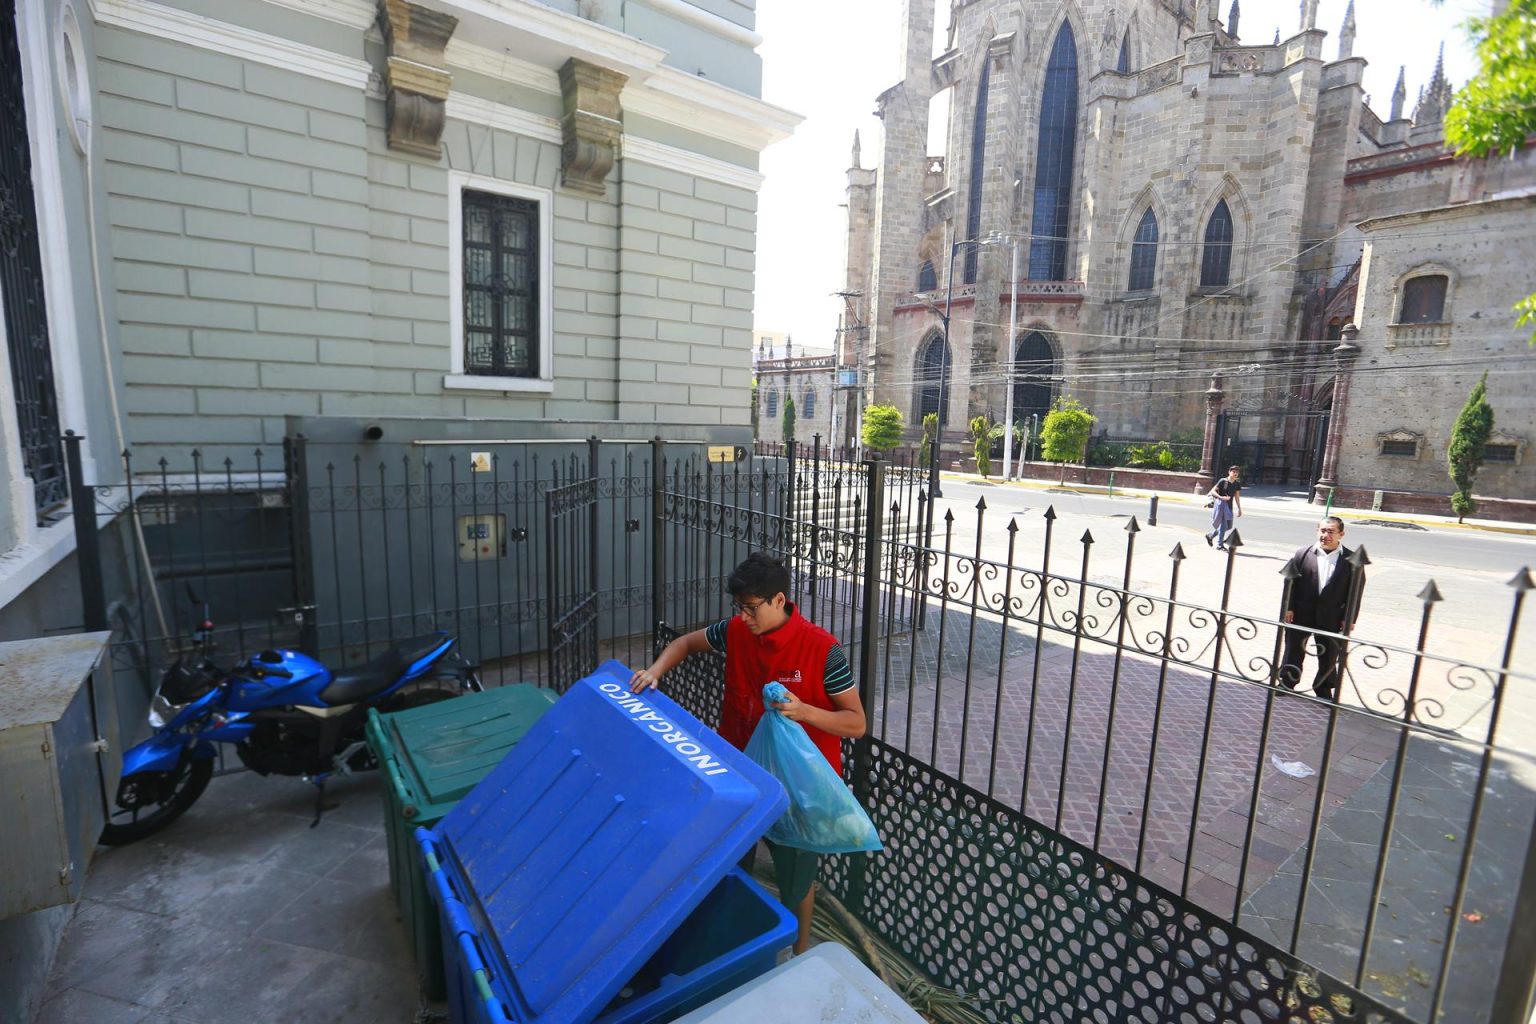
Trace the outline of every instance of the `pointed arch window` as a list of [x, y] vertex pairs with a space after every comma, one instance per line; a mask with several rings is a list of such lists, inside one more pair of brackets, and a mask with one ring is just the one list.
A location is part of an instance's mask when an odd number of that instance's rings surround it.
[[[985, 166], [987, 113], [990, 71], [990, 59], [984, 56], [977, 89], [970, 160], [970, 176], [965, 239], [979, 238]], [[978, 270], [978, 246], [967, 246], [964, 265], [964, 282], [975, 283]]]
[[927, 414], [938, 413], [941, 426], [947, 422], [947, 386], [941, 391], [941, 386], [948, 383], [944, 378], [944, 365], [948, 358], [947, 346], [942, 335], [932, 335], [920, 354], [917, 370], [917, 421], [919, 425]]
[[776, 389], [769, 389], [767, 394], [766, 417], [771, 420], [777, 417], [778, 411], [778, 395]]
[[1130, 33], [1128, 29], [1123, 38], [1118, 57], [1116, 69], [1117, 73], [1124, 75], [1130, 73], [1131, 67], [1130, 40]]
[[1074, 169], [1075, 137], [1078, 118], [1078, 62], [1074, 35], [1068, 23], [1063, 24], [1057, 35], [1048, 61], [1043, 92], [1035, 169], [1035, 185], [1032, 209], [1029, 278], [1033, 280], [1063, 280], [1066, 276], [1067, 240]]
[[1156, 215], [1149, 207], [1144, 213], [1137, 227], [1132, 247], [1128, 288], [1132, 291], [1150, 290], [1154, 287], [1158, 240], [1158, 225]]
[[1233, 220], [1228, 205], [1223, 198], [1213, 210], [1205, 229], [1200, 282], [1203, 287], [1225, 287], [1229, 284], [1233, 238]]
[[805, 392], [802, 407], [800, 411], [800, 416], [805, 419], [811, 419], [815, 414], [815, 390], [812, 388], [807, 388]]
[[924, 260], [919, 270], [917, 288], [918, 292], [926, 292], [936, 290], [938, 286], [935, 267], [932, 260]]
[[1028, 423], [1033, 415], [1038, 415], [1042, 421], [1050, 411], [1053, 398], [1053, 379], [1056, 374], [1056, 357], [1049, 339], [1040, 331], [1031, 331], [1018, 341], [1014, 355], [1013, 418], [1015, 423]]

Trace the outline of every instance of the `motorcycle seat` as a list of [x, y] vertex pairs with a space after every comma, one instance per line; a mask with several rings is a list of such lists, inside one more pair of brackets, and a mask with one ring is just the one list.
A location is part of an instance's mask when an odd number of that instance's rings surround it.
[[331, 683], [320, 694], [321, 699], [331, 707], [362, 701], [388, 688], [396, 682], [412, 664], [428, 656], [449, 638], [443, 633], [433, 633], [412, 638], [398, 642], [385, 652], [363, 666], [336, 672]]

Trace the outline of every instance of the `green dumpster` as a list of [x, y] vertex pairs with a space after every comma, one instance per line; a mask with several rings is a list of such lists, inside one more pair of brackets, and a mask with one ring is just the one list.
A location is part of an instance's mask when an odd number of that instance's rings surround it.
[[430, 898], [413, 835], [416, 827], [433, 827], [495, 766], [557, 699], [556, 692], [524, 683], [493, 689], [390, 714], [369, 710], [366, 735], [384, 778], [382, 788], [391, 886], [401, 918], [410, 934], [423, 993], [433, 1001], [446, 998], [438, 913]]

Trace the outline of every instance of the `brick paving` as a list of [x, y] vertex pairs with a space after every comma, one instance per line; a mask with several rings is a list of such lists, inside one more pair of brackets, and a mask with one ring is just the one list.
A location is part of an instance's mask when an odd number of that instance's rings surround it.
[[[1271, 704], [1268, 754], [1319, 768], [1330, 713], [1325, 705], [1244, 681], [1218, 680], [1212, 688], [1211, 675], [1180, 667], [1161, 673], [1158, 664], [1138, 656], [1122, 656], [1118, 666], [1107, 644], [1043, 645], [1036, 676], [1033, 639], [1012, 635], [1003, 665], [1002, 700], [998, 700], [997, 670], [1001, 628], [996, 623], [976, 622], [977, 648], [991, 647], [992, 657], [972, 656], [969, 692], [965, 676], [948, 669], [935, 678], [930, 666], [906, 674], [898, 668], [933, 664], [935, 613], [912, 655], [912, 634], [891, 638], [890, 692], [879, 694], [874, 729], [881, 738], [1011, 807], [1022, 807], [1027, 815], [1122, 864], [1135, 867], [1139, 851], [1145, 876], [1219, 914], [1232, 914], [1267, 704]], [[1308, 838], [1319, 776], [1299, 781], [1277, 771], [1266, 758], [1245, 888], [1252, 893]], [[1328, 789], [1331, 806], [1353, 794], [1396, 748], [1393, 727], [1343, 713], [1336, 726]], [[945, 629], [969, 637], [969, 613], [951, 613]], [[1198, 820], [1191, 870], [1184, 879], [1191, 820]], [[1113, 732], [1109, 727], [1110, 700], [1116, 705]], [[1199, 782], [1199, 814], [1192, 813]]]

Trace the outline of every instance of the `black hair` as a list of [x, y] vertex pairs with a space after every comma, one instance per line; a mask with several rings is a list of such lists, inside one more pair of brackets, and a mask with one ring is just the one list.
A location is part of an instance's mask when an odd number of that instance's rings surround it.
[[1232, 465], [1227, 468], [1227, 472], [1230, 473], [1234, 471], [1241, 472], [1241, 467], [1237, 465]]
[[736, 566], [727, 581], [727, 589], [734, 600], [748, 595], [767, 601], [781, 593], [788, 596], [790, 585], [790, 573], [781, 561], [760, 552], [754, 552]]
[[1320, 521], [1334, 524], [1337, 528], [1341, 537], [1345, 532], [1345, 525], [1342, 519], [1337, 516], [1329, 515]]

